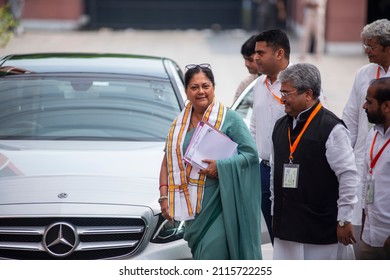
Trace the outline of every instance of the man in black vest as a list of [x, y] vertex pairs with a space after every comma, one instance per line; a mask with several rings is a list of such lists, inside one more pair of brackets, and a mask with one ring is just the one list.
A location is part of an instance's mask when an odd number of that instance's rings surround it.
[[357, 201], [356, 188], [358, 177], [356, 164], [347, 129], [341, 120], [331, 112], [323, 107], [318, 98], [321, 90], [321, 79], [319, 70], [313, 65], [306, 63], [301, 63], [290, 66], [280, 73], [278, 78], [281, 83], [281, 100], [284, 104], [286, 115], [277, 121], [272, 134], [273, 150], [271, 165], [271, 197], [273, 213], [274, 249], [274, 259], [337, 259], [338, 242], [348, 245], [356, 242], [352, 229], [351, 221], [354, 203]]

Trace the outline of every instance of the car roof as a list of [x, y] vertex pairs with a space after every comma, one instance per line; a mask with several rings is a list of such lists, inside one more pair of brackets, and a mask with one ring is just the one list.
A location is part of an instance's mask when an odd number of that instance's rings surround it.
[[33, 53], [29, 54], [24, 54], [8, 55], [0, 58], [0, 67], [10, 67], [19, 68], [27, 72], [42, 73], [103, 73], [120, 74], [139, 75], [152, 76], [162, 78], [167, 78], [168, 76], [164, 65], [165, 61], [170, 61], [177, 65], [172, 60], [164, 57], [149, 56], [143, 55], [120, 54], [98, 53]]

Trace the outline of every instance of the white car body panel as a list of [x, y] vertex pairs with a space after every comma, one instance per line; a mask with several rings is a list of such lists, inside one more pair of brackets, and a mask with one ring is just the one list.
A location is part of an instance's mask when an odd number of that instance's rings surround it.
[[[156, 142], [118, 142], [46, 141], [0, 141], [1, 154], [0, 173], [11, 166], [15, 173], [0, 177], [0, 216], [7, 217], [89, 217], [142, 217], [147, 221], [151, 221], [155, 223], [147, 226], [154, 228], [157, 222], [157, 215], [161, 212], [157, 200], [159, 196], [158, 185], [158, 174], [163, 154], [164, 143]], [[157, 244], [146, 242], [133, 257], [137, 259], [157, 259], [162, 257], [170, 259], [191, 259], [191, 254], [185, 240], [178, 240], [169, 243]], [[148, 232], [145, 237], [150, 239], [153, 232]]]

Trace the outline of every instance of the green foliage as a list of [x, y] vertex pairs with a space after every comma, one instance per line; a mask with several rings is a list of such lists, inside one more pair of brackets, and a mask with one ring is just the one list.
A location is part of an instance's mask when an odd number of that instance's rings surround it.
[[17, 23], [13, 18], [11, 13], [10, 10], [9, 4], [0, 7], [0, 47], [2, 48], [6, 46], [12, 36], [13, 32], [13, 29], [17, 27]]

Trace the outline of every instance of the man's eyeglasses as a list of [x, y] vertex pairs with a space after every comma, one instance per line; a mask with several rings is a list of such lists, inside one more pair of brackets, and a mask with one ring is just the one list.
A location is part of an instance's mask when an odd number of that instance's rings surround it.
[[370, 46], [365, 44], [363, 44], [363, 48], [368, 51], [372, 51], [379, 46], [381, 45]]
[[287, 92], [279, 92], [281, 93], [281, 97], [283, 98], [287, 98], [291, 96], [292, 95], [294, 95], [294, 93], [298, 92], [298, 94], [299, 94], [298, 90], [293, 90], [295, 91]]
[[185, 66], [185, 71], [192, 69], [198, 68], [205, 69], [211, 69], [211, 65], [208, 63], [203, 63], [199, 64], [189, 64]]

